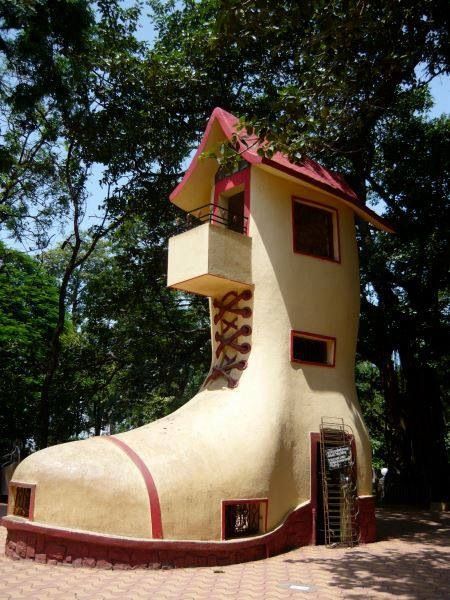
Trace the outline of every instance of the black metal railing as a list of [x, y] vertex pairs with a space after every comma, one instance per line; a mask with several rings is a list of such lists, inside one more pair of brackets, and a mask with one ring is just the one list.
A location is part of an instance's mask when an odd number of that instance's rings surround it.
[[231, 211], [228, 209], [219, 205], [210, 203], [195, 209], [186, 213], [186, 225], [183, 230], [191, 229], [207, 222], [222, 226], [242, 234], [247, 234], [248, 226], [248, 217]]

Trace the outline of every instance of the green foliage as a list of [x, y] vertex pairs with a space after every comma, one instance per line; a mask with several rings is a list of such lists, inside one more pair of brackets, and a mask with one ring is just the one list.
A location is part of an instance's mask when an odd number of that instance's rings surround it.
[[[110, 241], [101, 243], [94, 254], [76, 271], [68, 291], [68, 308], [72, 324], [71, 332], [63, 336], [61, 365], [53, 389], [54, 413], [67, 403], [60, 419], [52, 422], [52, 443], [88, 431], [99, 432], [108, 426], [114, 429], [127, 429], [165, 415], [179, 407], [197, 391], [209, 366], [209, 330], [207, 308], [204, 301], [168, 290], [165, 285], [166, 246], [163, 238], [157, 243], [152, 239], [153, 231], [139, 218], [118, 230]], [[59, 249], [46, 253], [44, 260], [47, 269], [58, 278], [65, 260]]]
[[[213, 108], [219, 105], [241, 116], [242, 129], [233, 143], [218, 149], [219, 159], [232, 160], [254, 134], [264, 143], [267, 156], [280, 149], [299, 162], [305, 153], [344, 172], [363, 202], [381, 203], [398, 232], [393, 236], [372, 232], [363, 224], [358, 225], [363, 293], [357, 376], [358, 391], [374, 444], [375, 465], [388, 464], [391, 472], [423, 489], [422, 500], [446, 497], [445, 417], [448, 406], [448, 266], [449, 118], [427, 121], [427, 80], [449, 69], [449, 14], [444, 0], [377, 2], [311, 0], [299, 3], [252, 0], [150, 1], [157, 38], [152, 48], [135, 38], [141, 7], [114, 0], [96, 2], [32, 0], [0, 3], [0, 51], [3, 57], [1, 74], [0, 221], [14, 236], [33, 247], [46, 248], [60, 227], [66, 233], [62, 247], [45, 253], [43, 260], [48, 273], [58, 281], [59, 313], [52, 335], [37, 328], [32, 350], [40, 353], [32, 376], [34, 393], [28, 392], [26, 375], [6, 375], [25, 390], [16, 418], [19, 438], [34, 436], [27, 411], [36, 404], [36, 387], [46, 372], [48, 411], [50, 441], [60, 441], [108, 427], [125, 429], [173, 411], [194, 393], [208, 364], [208, 333], [205, 303], [165, 289], [166, 239], [176, 231], [176, 210], [166, 201]], [[101, 172], [98, 225], [84, 223], [93, 172]], [[9, 369], [20, 368], [8, 359]]]
[[379, 369], [374, 365], [368, 361], [357, 361], [356, 366], [356, 386], [359, 400], [369, 432], [372, 446], [372, 455], [373, 467], [378, 471], [387, 465], [389, 460], [388, 445], [388, 440], [386, 435], [385, 404], [382, 388]]
[[94, 10], [87, 0], [31, 0], [1, 0], [0, 5], [0, 51], [4, 54], [8, 70], [3, 74], [6, 80], [10, 78], [12, 73], [21, 76], [18, 80], [6, 82], [15, 84], [10, 94], [10, 100], [18, 111], [26, 111], [31, 109], [45, 97], [52, 96], [64, 105], [70, 98], [78, 77], [82, 78], [84, 69], [83, 59], [89, 49], [91, 32], [94, 21]]
[[220, 0], [204, 0], [200, 2], [170, 3], [156, 2], [160, 36], [156, 48], [167, 56], [180, 79], [189, 72], [188, 99], [193, 94], [202, 97], [203, 86], [209, 86], [210, 94], [221, 93], [220, 106], [238, 112], [257, 134], [269, 141], [268, 150], [282, 149], [296, 161], [306, 153], [329, 161], [330, 156], [348, 168], [348, 159], [366, 160], [375, 124], [399, 99], [420, 81], [416, 73], [419, 64], [429, 77], [448, 68], [449, 24], [446, 2], [401, 0], [396, 2], [323, 1], [287, 2]]
[[424, 99], [416, 94], [397, 106], [395, 112], [379, 124], [371, 179], [371, 197], [386, 202], [386, 214], [397, 230], [394, 236], [372, 235], [369, 252], [363, 252], [363, 285], [372, 289], [372, 295], [364, 296], [360, 351], [377, 364], [383, 375], [390, 450], [389, 459], [393, 470], [405, 481], [413, 479], [426, 489], [426, 480], [432, 477], [440, 496], [445, 497], [448, 452], [445, 447], [449, 386], [447, 341], [450, 333], [449, 310], [449, 279], [450, 167], [450, 118], [443, 116], [430, 122], [420, 111]]
[[47, 274], [38, 262], [25, 254], [8, 248], [0, 241], [0, 354], [1, 376], [0, 403], [0, 454], [9, 449], [15, 439], [24, 444], [32, 441], [35, 431], [37, 401], [41, 382], [48, 341], [55, 323], [57, 314], [57, 288], [55, 280]]

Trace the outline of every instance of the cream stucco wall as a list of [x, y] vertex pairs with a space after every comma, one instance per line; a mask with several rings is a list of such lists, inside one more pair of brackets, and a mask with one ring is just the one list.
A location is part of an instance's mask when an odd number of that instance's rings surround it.
[[[310, 432], [318, 432], [321, 416], [342, 417], [355, 433], [358, 465], [358, 494], [371, 494], [370, 446], [356, 397], [354, 382], [354, 364], [359, 308], [358, 260], [352, 211], [328, 195], [253, 167], [251, 174], [251, 276], [254, 287], [254, 299], [244, 304], [253, 307], [253, 317], [237, 321], [252, 326], [251, 346], [247, 370], [235, 374], [240, 377], [238, 387], [230, 390], [223, 379], [210, 382], [187, 404], [170, 416], [133, 431], [117, 436], [138, 454], [151, 471], [160, 499], [165, 539], [218, 540], [221, 534], [221, 501], [227, 499], [268, 498], [268, 530], [274, 529], [298, 505], [310, 499]], [[126, 455], [105, 439], [96, 439], [53, 447], [28, 458], [18, 468], [14, 479], [36, 484], [36, 521], [84, 530], [149, 538], [148, 500], [138, 471]], [[326, 203], [339, 211], [341, 264], [334, 263], [296, 254], [292, 250], [291, 195]], [[332, 368], [295, 364], [290, 362], [290, 333], [292, 329], [333, 336], [337, 339], [336, 367]], [[173, 273], [181, 273], [189, 267], [178, 264], [171, 267]], [[216, 293], [221, 296], [227, 290], [222, 286]], [[235, 289], [235, 284], [230, 281], [227, 289]], [[192, 235], [204, 236], [203, 230]], [[212, 325], [213, 350], [215, 329]]]
[[251, 268], [252, 264], [251, 250], [252, 246], [252, 239], [216, 224], [205, 223], [190, 230], [173, 237], [169, 241], [167, 284], [171, 287], [210, 296], [227, 290], [230, 286], [230, 282], [234, 282], [235, 288], [251, 286], [252, 282]]

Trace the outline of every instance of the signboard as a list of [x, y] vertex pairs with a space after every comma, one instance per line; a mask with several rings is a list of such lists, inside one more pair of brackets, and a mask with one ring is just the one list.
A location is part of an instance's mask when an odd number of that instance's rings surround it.
[[351, 465], [351, 449], [347, 446], [342, 447], [338, 447], [326, 448], [325, 450], [328, 467], [330, 470], [334, 470], [342, 468]]

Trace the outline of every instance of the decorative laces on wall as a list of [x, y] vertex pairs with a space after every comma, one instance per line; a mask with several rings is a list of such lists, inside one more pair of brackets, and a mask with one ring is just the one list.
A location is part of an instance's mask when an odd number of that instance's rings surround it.
[[229, 388], [235, 388], [239, 381], [230, 374], [233, 369], [243, 371], [247, 366], [247, 360], [238, 358], [238, 354], [245, 355], [251, 351], [251, 344], [238, 338], [251, 336], [252, 331], [251, 326], [244, 324], [239, 326], [238, 321], [239, 317], [246, 319], [252, 317], [252, 309], [248, 306], [239, 307], [239, 301], [249, 302], [253, 296], [251, 290], [246, 290], [240, 293], [231, 290], [220, 299], [215, 299], [212, 306], [218, 311], [214, 317], [214, 323], [218, 329], [215, 334], [215, 340], [217, 344], [215, 352], [216, 363], [213, 367], [211, 372], [204, 385], [223, 377], [227, 382]]

